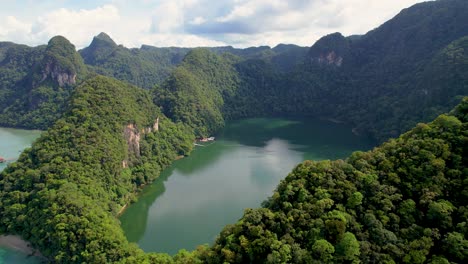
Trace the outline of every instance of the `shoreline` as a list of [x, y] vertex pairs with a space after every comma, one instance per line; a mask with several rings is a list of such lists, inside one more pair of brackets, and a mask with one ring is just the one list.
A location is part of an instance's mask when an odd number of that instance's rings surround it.
[[41, 253], [40, 251], [32, 247], [30, 243], [28, 241], [24, 240], [19, 236], [15, 235], [0, 235], [0, 247], [2, 247], [19, 252], [23, 253], [30, 256], [34, 256], [46, 259]]
[[[129, 200], [126, 204], [121, 207], [116, 216], [118, 218], [124, 213], [131, 203], [134, 203], [130, 201]], [[149, 183], [143, 184], [138, 187], [139, 191], [135, 192], [134, 195], [136, 195], [138, 198], [138, 194], [143, 190], [146, 185], [151, 184], [159, 178], [160, 175], [159, 174], [157, 178], [153, 180], [153, 182]], [[175, 161], [185, 158], [187, 156], [182, 155], [178, 155], [174, 160]]]

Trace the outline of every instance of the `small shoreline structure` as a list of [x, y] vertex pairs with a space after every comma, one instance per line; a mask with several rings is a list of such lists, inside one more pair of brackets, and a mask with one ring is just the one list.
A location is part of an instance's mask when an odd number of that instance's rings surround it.
[[204, 143], [211, 142], [215, 141], [215, 137], [211, 136], [211, 137], [204, 138], [200, 138], [196, 139], [196, 141], [194, 143], [195, 146], [205, 146], [207, 145], [199, 144], [196, 143]]
[[0, 163], [5, 163], [6, 161], [6, 159], [1, 156], [0, 157]]
[[208, 142], [216, 140], [215, 139], [215, 137], [210, 137], [206, 138], [201, 138], [197, 140], [200, 142]]

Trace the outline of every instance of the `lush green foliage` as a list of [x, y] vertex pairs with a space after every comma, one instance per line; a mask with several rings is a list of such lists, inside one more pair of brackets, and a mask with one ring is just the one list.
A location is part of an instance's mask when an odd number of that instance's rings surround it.
[[[162, 84], [157, 94], [165, 112], [175, 120], [183, 120], [196, 129], [197, 136], [211, 133], [223, 125], [223, 120], [254, 116], [311, 115], [323, 118], [331, 118], [354, 124], [356, 132], [369, 134], [382, 141], [390, 137], [394, 137], [414, 126], [418, 122], [431, 120], [441, 113], [448, 111], [467, 95], [466, 52], [467, 20], [468, 4], [462, 0], [446, 0], [419, 4], [404, 10], [390, 21], [362, 36], [343, 37], [338, 32], [325, 37], [315, 43], [307, 53], [307, 49], [292, 45], [279, 45], [275, 48], [261, 47], [238, 49], [231, 47], [207, 48], [219, 56], [205, 54], [191, 61], [196, 55], [190, 54], [182, 64], [183, 57], [192, 49], [180, 48], [158, 48], [145, 45], [138, 49], [129, 49], [117, 44], [104, 32], [95, 37], [90, 46], [79, 52], [91, 71], [116, 78], [146, 88], [152, 88], [157, 84]], [[1, 119], [1, 125], [35, 128], [46, 128], [61, 114], [63, 103], [71, 93], [68, 88], [57, 86], [55, 82], [38, 82], [49, 62], [55, 61], [62, 73], [77, 72], [80, 79], [85, 77], [81, 72], [84, 68], [69, 42], [60, 37], [52, 39], [44, 53], [41, 47], [33, 49], [4, 42], [0, 47], [1, 66], [0, 71]], [[36, 65], [35, 70], [28, 70], [24, 65]], [[30, 55], [35, 50], [35, 57]]]
[[230, 63], [222, 57], [214, 54], [205, 49], [195, 49], [186, 56], [183, 62], [171, 75], [161, 87], [157, 87], [154, 91], [155, 103], [161, 106], [165, 114], [172, 119], [176, 121], [180, 121], [192, 127], [197, 136], [205, 137], [217, 131], [224, 126], [224, 120], [222, 111], [224, 104], [223, 96], [228, 96], [234, 93], [237, 85], [237, 79], [234, 71]]
[[[404, 10], [393, 19], [358, 39], [350, 42], [350, 56], [343, 55], [343, 71], [346, 75], [338, 89], [343, 94], [350, 95], [348, 103], [341, 103], [342, 110], [339, 114], [356, 125], [358, 131], [371, 133], [381, 140], [390, 137], [394, 137], [414, 126], [418, 122], [432, 120], [440, 114], [453, 108], [468, 92], [466, 84], [468, 80], [467, 67], [467, 42], [461, 40], [468, 35], [468, 30], [465, 26], [468, 22], [468, 2], [461, 0], [449, 0], [422, 3]], [[457, 56], [452, 55], [457, 49]]]
[[209, 263], [344, 263], [352, 262], [379, 263], [430, 263], [466, 262], [468, 258], [468, 210], [468, 170], [468, 97], [449, 115], [442, 115], [430, 124], [421, 124], [396, 140], [391, 140], [369, 152], [356, 152], [346, 160], [314, 162], [307, 161], [299, 165], [280, 184], [272, 197], [264, 203], [264, 209], [248, 209], [237, 224], [228, 226], [223, 231], [210, 252], [205, 252], [202, 258]]
[[[153, 181], [162, 169], [178, 156], [189, 154], [195, 136], [207, 136], [219, 130], [227, 119], [255, 116], [310, 115], [341, 120], [355, 125], [355, 131], [369, 134], [381, 140], [398, 135], [423, 120], [428, 120], [450, 109], [468, 94], [468, 3], [463, 0], [442, 0], [417, 5], [401, 12], [398, 16], [364, 36], [345, 37], [335, 34], [324, 37], [306, 53], [303, 47], [281, 45], [275, 48], [261, 47], [242, 50], [229, 47], [202, 49], [154, 48], [128, 49], [117, 45], [105, 34], [98, 35], [89, 47], [79, 52], [90, 70], [147, 88], [160, 84], [152, 93], [105, 77], [88, 78], [86, 67], [72, 44], [62, 37], [54, 37], [48, 45], [34, 48], [8, 43], [0, 43], [0, 125], [35, 128], [50, 128], [19, 160], [0, 174], [0, 232], [18, 234], [30, 241], [53, 261], [100, 263], [107, 262], [160, 263], [235, 262], [308, 263], [361, 262], [383, 263], [466, 262], [468, 258], [467, 201], [467, 126], [468, 104], [466, 100], [449, 115], [442, 115], [430, 124], [420, 124], [410, 132], [367, 153], [357, 152], [345, 161], [306, 162], [296, 167], [261, 209], [249, 209], [237, 224], [226, 227], [212, 248], [201, 247], [195, 252], [182, 251], [172, 259], [168, 255], [146, 254], [126, 241], [116, 217], [120, 208], [132, 199], [139, 186]], [[160, 121], [158, 131], [150, 130], [158, 116]]]
[[51, 39], [46, 47], [29, 48], [21, 45], [12, 44], [5, 47], [4, 56], [0, 66], [0, 77], [1, 81], [0, 90], [0, 125], [17, 127], [46, 129], [56, 120], [58, 119], [64, 110], [65, 103], [68, 99], [75, 84], [87, 77], [87, 71], [82, 59], [76, 51], [74, 46], [64, 37], [58, 36]]
[[[189, 59], [194, 56], [189, 54], [184, 62], [159, 89], [166, 91], [156, 95], [163, 99], [164, 112], [178, 120], [183, 120], [198, 128], [202, 126], [216, 128], [222, 125], [222, 119], [265, 116], [314, 116], [322, 118], [339, 120], [354, 125], [356, 133], [366, 133], [381, 141], [397, 136], [411, 128], [418, 122], [431, 120], [441, 113], [449, 111], [468, 93], [467, 55], [468, 45], [466, 38], [468, 34], [468, 6], [466, 1], [450, 0], [419, 4], [402, 12], [393, 19], [363, 36], [344, 37], [338, 33], [326, 36], [315, 43], [306, 56], [300, 47], [282, 45], [272, 49], [265, 47], [253, 48], [242, 51], [226, 48], [212, 51], [217, 53], [224, 52], [235, 55], [225, 55], [216, 59], [226, 65], [219, 68], [224, 72], [217, 70], [218, 65], [212, 61], [215, 56], [206, 54], [196, 60]], [[196, 67], [206, 68], [212, 67], [210, 71], [201, 70]], [[216, 86], [225, 82], [224, 87]], [[181, 89], [187, 94], [180, 94]], [[184, 106], [177, 105], [180, 101]], [[217, 103], [222, 101], [222, 107]]]
[[[5, 169], [0, 175], [0, 212], [2, 216], [0, 220], [0, 232], [18, 234], [29, 241], [53, 261], [65, 263], [76, 262], [103, 263], [123, 260], [141, 255], [142, 251], [127, 242], [115, 216], [123, 205], [130, 201], [140, 185], [153, 181], [162, 169], [172, 162], [177, 156], [188, 154], [192, 147], [194, 138], [184, 125], [173, 123], [163, 116], [152, 102], [149, 93], [141, 89], [103, 77], [97, 77], [87, 81], [76, 89], [64, 117], [60, 119], [28, 150], [23, 153], [18, 161]], [[158, 116], [160, 121], [158, 130], [149, 131]], [[133, 133], [133, 138], [140, 137], [140, 144], [137, 148], [138, 141], [132, 141], [128, 133]], [[125, 161], [130, 167], [122, 166]]]
[[86, 64], [90, 65], [92, 70], [100, 74], [116, 78], [147, 89], [154, 87], [155, 84], [160, 84], [182, 60], [189, 50], [188, 48], [159, 48], [148, 46], [143, 46], [139, 49], [129, 49], [117, 44], [105, 33], [101, 33], [94, 38], [90, 46], [80, 51], [80, 53], [83, 57]]

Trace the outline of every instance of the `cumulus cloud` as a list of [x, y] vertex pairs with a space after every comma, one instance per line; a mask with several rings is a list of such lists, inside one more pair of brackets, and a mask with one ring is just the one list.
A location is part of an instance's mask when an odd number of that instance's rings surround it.
[[390, 1], [372, 0], [313, 0], [309, 1], [301, 0], [284, 1], [280, 0], [239, 0], [226, 5], [230, 9], [226, 13], [209, 20], [202, 24], [191, 24], [185, 29], [189, 32], [197, 34], [237, 34], [262, 35], [277, 32], [282, 32], [286, 35], [301, 32], [306, 29], [311, 33], [324, 30], [333, 31], [343, 31], [347, 34], [361, 34], [377, 26], [393, 16], [403, 8], [420, 1], [421, 0], [394, 0]]
[[157, 6], [153, 13], [154, 13], [151, 28], [151, 33], [179, 33], [183, 28], [184, 23], [186, 20], [186, 15], [187, 13], [193, 5], [197, 4], [198, 0], [180, 0], [176, 1], [170, 0], [161, 0]]
[[103, 31], [111, 35], [117, 42], [129, 47], [138, 47], [142, 44], [161, 46], [198, 46], [231, 45], [239, 47], [266, 45], [274, 46], [280, 43], [292, 43], [300, 45], [309, 46], [322, 36], [334, 32], [340, 32], [345, 35], [362, 34], [378, 26], [395, 15], [402, 9], [424, 0], [394, 0], [390, 1], [374, 0], [218, 0], [97, 0], [93, 2], [45, 1], [27, 1], [36, 12], [21, 13], [23, 0], [17, 2], [10, 2], [4, 11], [0, 10], [0, 40], [7, 40], [34, 45], [46, 43], [51, 37], [61, 34], [68, 38], [79, 48], [87, 46], [94, 35]]
[[27, 42], [29, 41], [28, 37], [30, 33], [31, 29], [31, 24], [25, 23], [19, 20], [14, 16], [8, 16], [0, 20], [0, 38], [6, 40], [18, 40], [22, 41]]
[[48, 39], [56, 35], [62, 35], [67, 37], [74, 45], [82, 46], [92, 38], [94, 29], [102, 29], [102, 31], [110, 31], [114, 25], [118, 23], [120, 18], [119, 10], [114, 5], [106, 5], [95, 9], [87, 10], [83, 9], [76, 11], [63, 8], [51, 12], [39, 17], [32, 28], [32, 35], [35, 35], [39, 39]]
[[206, 21], [206, 19], [200, 16], [196, 17], [189, 22], [189, 24], [194, 25], [200, 25], [205, 23]]
[[186, 34], [152, 34], [144, 36], [139, 38], [139, 42], [161, 47], [166, 47], [170, 46], [179, 47], [193, 47], [208, 46], [212, 47], [217, 46], [224, 46], [228, 45], [224, 42], [206, 38], [194, 35]]

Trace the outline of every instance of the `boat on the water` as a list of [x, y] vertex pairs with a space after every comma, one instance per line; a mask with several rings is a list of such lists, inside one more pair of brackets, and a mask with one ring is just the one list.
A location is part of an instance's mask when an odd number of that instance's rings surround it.
[[7, 161], [2, 157], [0, 155], [0, 163], [4, 163]]

